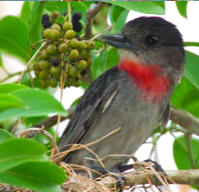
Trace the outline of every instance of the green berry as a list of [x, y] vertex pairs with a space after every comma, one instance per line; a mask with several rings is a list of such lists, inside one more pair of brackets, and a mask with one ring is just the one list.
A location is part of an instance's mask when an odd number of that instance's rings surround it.
[[58, 74], [58, 68], [53, 66], [50, 68], [50, 74], [54, 76], [57, 76]]
[[39, 62], [35, 62], [33, 66], [33, 70], [36, 71], [40, 70]]
[[65, 32], [64, 37], [64, 38], [69, 39], [69, 40], [74, 38], [75, 36], [75, 31], [71, 30], [69, 30]]
[[87, 47], [86, 43], [83, 41], [82, 40], [79, 44], [79, 48], [82, 50], [86, 49]]
[[61, 30], [61, 26], [60, 28], [59, 24], [53, 24], [51, 27], [51, 29], [56, 29], [54, 30], [60, 31]]
[[78, 76], [79, 74], [79, 72], [75, 66], [72, 66], [69, 71], [69, 73], [70, 77], [74, 78]]
[[49, 44], [46, 48], [46, 53], [50, 55], [52, 55], [56, 53], [56, 49], [57, 49], [55, 45], [53, 44]]
[[89, 49], [93, 49], [95, 46], [95, 42], [93, 40], [89, 40], [87, 43], [87, 48]]
[[93, 58], [89, 57], [88, 56], [87, 61], [88, 66], [90, 66], [92, 63], [92, 59]]
[[73, 49], [70, 51], [69, 58], [69, 59], [73, 60], [78, 58], [79, 57], [79, 53], [77, 49]]
[[57, 80], [53, 78], [49, 80], [49, 85], [52, 87], [57, 87]]
[[71, 40], [70, 43], [71, 48], [79, 48], [80, 46], [80, 41], [79, 41], [75, 38]]
[[87, 59], [89, 56], [89, 52], [86, 50], [82, 50], [80, 53], [80, 57], [84, 59]]
[[45, 49], [43, 49], [40, 54], [40, 58], [43, 59], [47, 59], [48, 56]]
[[58, 48], [59, 52], [62, 53], [66, 52], [68, 49], [68, 47], [66, 43], [61, 43]]
[[39, 65], [40, 69], [48, 69], [50, 65], [50, 63], [49, 62], [45, 60], [41, 60], [40, 62], [39, 60]]
[[44, 30], [43, 33], [43, 37], [47, 39], [50, 39], [51, 34], [51, 30], [53, 30], [48, 28]]
[[51, 17], [54, 21], [59, 15], [59, 12], [57, 11], [53, 11], [51, 15]]
[[48, 85], [48, 81], [41, 79], [39, 79], [39, 83], [40, 83], [42, 87], [48, 87], [49, 83]]
[[77, 64], [77, 68], [81, 71], [85, 70], [87, 67], [87, 62], [84, 60], [80, 60]]
[[39, 78], [42, 79], [46, 79], [48, 76], [48, 71], [46, 70], [41, 70], [39, 73]]
[[73, 28], [72, 25], [72, 23], [67, 21], [63, 24], [63, 30], [65, 31], [69, 30]]

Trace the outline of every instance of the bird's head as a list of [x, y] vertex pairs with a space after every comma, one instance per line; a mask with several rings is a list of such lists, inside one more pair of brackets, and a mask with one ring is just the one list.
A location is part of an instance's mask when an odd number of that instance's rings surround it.
[[[169, 22], [162, 18], [158, 17], [140, 17], [126, 23], [122, 30], [120, 34], [114, 35], [107, 35], [102, 37], [103, 41], [119, 49], [120, 57], [120, 65], [125, 65], [127, 62], [129, 66], [131, 62], [139, 64], [141, 66], [145, 66], [149, 68], [154, 66], [154, 67], [159, 69], [159, 73], [164, 76], [168, 77], [173, 83], [177, 83], [180, 80], [183, 73], [184, 63], [185, 57], [182, 37], [180, 33], [177, 29], [175, 25]], [[133, 67], [132, 65], [132, 70], [134, 70]]]

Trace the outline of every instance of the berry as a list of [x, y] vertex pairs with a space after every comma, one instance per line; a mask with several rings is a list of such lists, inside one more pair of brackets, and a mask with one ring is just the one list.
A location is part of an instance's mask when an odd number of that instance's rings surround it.
[[80, 20], [82, 16], [81, 13], [74, 13], [72, 17], [72, 20], [76, 21]]
[[58, 68], [53, 66], [50, 68], [50, 74], [54, 76], [58, 75]]
[[49, 15], [46, 14], [42, 16], [42, 21], [41, 21], [44, 28], [49, 28], [52, 24], [49, 18]]
[[69, 40], [74, 38], [75, 36], [75, 32], [73, 30], [69, 30], [65, 32], [64, 37], [64, 38], [69, 39]]
[[53, 78], [49, 80], [49, 83], [51, 87], [57, 87], [57, 80], [54, 78]]
[[33, 70], [36, 71], [40, 70], [40, 66], [38, 62], [35, 62], [33, 66]]
[[70, 43], [71, 48], [79, 48], [81, 42], [74, 38], [74, 39], [71, 40]]
[[40, 62], [39, 60], [39, 65], [40, 69], [48, 69], [50, 65], [50, 63], [49, 62], [45, 60], [41, 60]]
[[61, 28], [59, 24], [53, 24], [51, 27], [51, 29], [55, 29], [59, 31], [61, 30]]
[[45, 48], [47, 49], [45, 49], [47, 54], [52, 55], [56, 53], [56, 49], [57, 49], [55, 45], [54, 44], [50, 44]]
[[90, 66], [92, 63], [92, 59], [93, 58], [89, 57], [88, 56], [87, 61], [88, 66]]
[[76, 59], [79, 57], [79, 53], [77, 49], [72, 49], [69, 55], [69, 59], [73, 59], [71, 60]]
[[50, 39], [51, 29], [45, 29], [43, 32], [43, 37], [47, 39]]
[[80, 53], [80, 57], [84, 59], [87, 59], [89, 56], [89, 52], [88, 51], [84, 49], [84, 51], [83, 49]]
[[58, 40], [60, 36], [60, 32], [58, 30], [49, 28], [47, 30], [46, 28], [43, 32], [44, 39], [45, 38], [51, 40]]
[[51, 15], [52, 20], [54, 20], [59, 16], [59, 12], [57, 11], [53, 11]]
[[85, 70], [87, 67], [87, 62], [84, 60], [80, 60], [77, 64], [77, 68], [81, 71]]
[[82, 24], [78, 21], [74, 21], [73, 24], [73, 30], [76, 32], [80, 32], [82, 29]]
[[41, 79], [39, 79], [39, 83], [40, 83], [42, 87], [48, 87], [49, 83], [48, 85], [48, 81]]
[[60, 62], [60, 59], [58, 58], [54, 58], [56, 59], [51, 60], [52, 65], [54, 66], [58, 66]]
[[46, 79], [48, 76], [48, 71], [44, 70], [41, 70], [39, 73], [39, 78], [42, 79]]
[[89, 49], [93, 49], [95, 46], [95, 44], [93, 40], [89, 40], [87, 43], [87, 48]]
[[69, 71], [69, 73], [70, 77], [74, 78], [78, 76], [79, 74], [79, 72], [75, 66], [72, 66]]
[[83, 41], [81, 41], [79, 45], [79, 48], [82, 50], [86, 49], [87, 47], [86, 43]]
[[72, 25], [72, 23], [67, 21], [63, 24], [63, 30], [65, 31], [69, 30], [73, 28]]
[[68, 48], [67, 44], [65, 43], [61, 43], [58, 48], [59, 52], [62, 53], [66, 52]]
[[47, 59], [48, 56], [45, 49], [43, 49], [40, 54], [40, 59]]

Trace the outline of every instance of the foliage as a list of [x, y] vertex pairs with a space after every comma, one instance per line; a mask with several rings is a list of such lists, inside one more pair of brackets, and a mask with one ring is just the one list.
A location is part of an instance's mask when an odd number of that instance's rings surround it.
[[[20, 138], [16, 138], [17, 133], [33, 126], [42, 121], [47, 119], [53, 114], [57, 114], [65, 116], [67, 113], [61, 103], [54, 98], [54, 89], [41, 88], [37, 78], [31, 79], [32, 73], [28, 74], [32, 67], [32, 62], [28, 62], [34, 55], [41, 45], [43, 27], [41, 23], [42, 14], [50, 14], [54, 11], [64, 14], [66, 11], [68, 15], [78, 12], [82, 13], [81, 23], [85, 29], [86, 25], [86, 12], [94, 6], [95, 2], [91, 1], [87, 2], [78, 1], [74, 2], [57, 2], [59, 1], [37, 2], [25, 1], [23, 5], [19, 16], [6, 16], [0, 19], [0, 68], [4, 69], [2, 54], [6, 53], [21, 59], [22, 64], [29, 63], [27, 69], [21, 77], [20, 83], [17, 81], [13, 83], [5, 83], [4, 79], [0, 79], [0, 178], [0, 182], [32, 189], [36, 191], [61, 191], [60, 187], [66, 178], [64, 171], [59, 167], [51, 162], [45, 146], [49, 146], [50, 142], [43, 137], [30, 139]], [[111, 33], [119, 33], [126, 20], [128, 14], [131, 10], [148, 14], [165, 15], [165, 1], [136, 1], [138, 2], [107, 1], [103, 10], [95, 18], [92, 26], [93, 36], [98, 36], [106, 31], [105, 26], [111, 27]], [[188, 111], [199, 118], [199, 75], [199, 56], [193, 53], [186, 51], [186, 64], [184, 77], [181, 83], [175, 89], [172, 98], [172, 105], [179, 109], [183, 109]], [[95, 48], [92, 54], [91, 76], [94, 80], [101, 74], [115, 65], [119, 61], [119, 56], [116, 49], [105, 45], [99, 41], [95, 40]], [[173, 147], [174, 157], [178, 169], [191, 169], [190, 157], [185, 137], [176, 137]], [[199, 140], [191, 137], [190, 142], [195, 168], [199, 166], [198, 158]], [[183, 17], [187, 18], [187, 6], [188, 2], [178, 1], [176, 5], [179, 12]], [[198, 42], [185, 42], [185, 46], [199, 46]], [[82, 88], [88, 87], [88, 81], [81, 82]], [[84, 36], [85, 30], [78, 33], [82, 39]], [[49, 133], [54, 136], [55, 132], [49, 129]], [[78, 103], [79, 99], [71, 106], [73, 107]], [[12, 130], [17, 125], [18, 130]], [[172, 132], [172, 126], [167, 129]], [[9, 74], [8, 78], [15, 75]], [[110, 22], [106, 23], [108, 17]], [[34, 87], [31, 85], [34, 81]], [[157, 133], [160, 134], [160, 128]]]

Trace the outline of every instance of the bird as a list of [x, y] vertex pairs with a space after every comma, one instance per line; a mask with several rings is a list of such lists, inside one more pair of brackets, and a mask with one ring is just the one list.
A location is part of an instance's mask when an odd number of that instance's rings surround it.
[[67, 163], [71, 163], [81, 165], [87, 165], [90, 167], [99, 167], [102, 165], [96, 159], [95, 153], [102, 160], [103, 166], [110, 170], [126, 164], [128, 160], [128, 155], [133, 153], [151, 136], [153, 132], [159, 125], [164, 127], [168, 122], [170, 111], [170, 98], [175, 85], [179, 83], [183, 75], [185, 60], [185, 54], [182, 35], [174, 24], [160, 17], [152, 16], [142, 16], [127, 22], [122, 28], [120, 34], [111, 34], [102, 36], [101, 40], [111, 46], [117, 48], [120, 58], [118, 63], [113, 67], [102, 74], [94, 81], [84, 93], [62, 135], [59, 144], [59, 151], [69, 150], [72, 144], [87, 144], [102, 138], [119, 127], [119, 131], [102, 140], [102, 141], [90, 146], [91, 151], [84, 148], [69, 153], [63, 160]]

